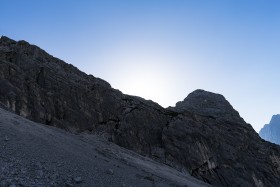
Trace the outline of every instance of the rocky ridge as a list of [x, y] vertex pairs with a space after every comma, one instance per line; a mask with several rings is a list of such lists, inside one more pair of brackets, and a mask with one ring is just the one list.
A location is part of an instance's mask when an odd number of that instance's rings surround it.
[[259, 134], [261, 138], [270, 142], [280, 145], [280, 116], [278, 113], [277, 115], [273, 115], [271, 120], [269, 124], [264, 125], [264, 127], [260, 130]]
[[17, 42], [6, 37], [1, 37], [0, 42], [0, 102], [2, 106], [22, 116], [34, 121], [61, 128], [71, 132], [88, 132], [100, 135], [112, 142], [141, 154], [145, 155], [185, 173], [189, 173], [193, 176], [210, 184], [217, 186], [280, 186], [280, 147], [262, 140], [249, 124], [245, 122], [222, 95], [200, 90], [193, 91], [184, 101], [176, 103], [176, 107], [171, 107], [166, 109], [151, 101], [147, 101], [142, 98], [126, 95], [113, 88], [106, 82], [91, 75], [87, 75], [71, 65], [49, 55], [39, 48], [24, 41]]

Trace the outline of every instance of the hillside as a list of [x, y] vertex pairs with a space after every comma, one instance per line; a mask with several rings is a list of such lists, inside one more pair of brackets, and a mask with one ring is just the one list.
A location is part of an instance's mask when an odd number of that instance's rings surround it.
[[1, 145], [0, 160], [1, 171], [0, 176], [0, 187], [12, 185], [21, 186], [90, 186], [94, 187], [109, 186], [175, 186], [210, 186], [188, 175], [183, 174], [171, 168], [147, 158], [103, 140], [95, 136], [84, 133], [76, 135], [48, 126], [41, 124], [37, 124], [0, 108], [0, 147]]
[[24, 41], [17, 42], [6, 37], [0, 37], [0, 102], [5, 108], [33, 121], [61, 128], [73, 133], [87, 133], [101, 137], [114, 143], [165, 164], [215, 186], [280, 186], [280, 150], [279, 146], [263, 141], [250, 125], [245, 122], [222, 95], [201, 90], [197, 90], [188, 95], [185, 100], [177, 103], [175, 107], [171, 107], [166, 109], [151, 101], [147, 101], [139, 97], [126, 95], [113, 88], [106, 82], [91, 75], [87, 75], [71, 65], [51, 56], [41, 49]]

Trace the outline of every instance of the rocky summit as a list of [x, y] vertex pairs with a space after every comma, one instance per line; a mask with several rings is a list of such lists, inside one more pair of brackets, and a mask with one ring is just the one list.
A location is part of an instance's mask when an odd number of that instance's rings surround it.
[[262, 140], [249, 124], [244, 121], [225, 98], [221, 95], [201, 90], [197, 90], [188, 95], [185, 100], [177, 103], [175, 107], [164, 108], [152, 101], [148, 101], [138, 97], [126, 95], [113, 88], [105, 81], [82, 72], [72, 65], [64, 62], [48, 54], [40, 48], [23, 41], [17, 42], [6, 37], [1, 37], [0, 42], [0, 102], [2, 107], [28, 119], [76, 133], [86, 132], [100, 136], [116, 144], [153, 159], [158, 162], [168, 165], [183, 173], [191, 175], [209, 184], [216, 186], [239, 186], [276, 187], [280, 186], [280, 146]]
[[280, 145], [280, 116], [278, 113], [277, 115], [273, 115], [271, 120], [269, 124], [264, 125], [264, 127], [260, 130], [259, 135], [264, 139], [270, 142]]

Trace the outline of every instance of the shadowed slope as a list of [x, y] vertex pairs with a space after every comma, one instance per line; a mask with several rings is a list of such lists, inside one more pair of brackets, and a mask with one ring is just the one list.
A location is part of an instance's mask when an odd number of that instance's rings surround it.
[[101, 139], [93, 135], [84, 134], [75, 135], [56, 128], [32, 122], [2, 109], [0, 109], [0, 147], [1, 145], [0, 160], [1, 171], [0, 174], [0, 187], [9, 186], [13, 184], [17, 186], [78, 186], [103, 187], [110, 186], [133, 186], [137, 187], [150, 186], [160, 186], [165, 187], [174, 186], [182, 186], [187, 185], [191, 187], [210, 186], [188, 175], [185, 175], [169, 167], [146, 158]]
[[49, 55], [39, 48], [22, 41], [16, 42], [3, 36], [0, 40], [0, 103], [14, 112], [31, 120], [62, 128], [71, 131], [77, 131], [81, 132], [88, 131], [98, 134], [115, 143], [166, 164], [184, 172], [189, 173], [198, 178], [216, 186], [280, 186], [280, 150], [278, 146], [262, 141], [252, 127], [244, 121], [223, 96], [202, 90], [198, 90], [190, 94], [184, 101], [180, 102], [173, 108], [165, 109], [153, 102], [137, 97], [125, 95], [119, 91], [111, 88], [109, 84], [102, 80], [80, 72], [77, 68]]

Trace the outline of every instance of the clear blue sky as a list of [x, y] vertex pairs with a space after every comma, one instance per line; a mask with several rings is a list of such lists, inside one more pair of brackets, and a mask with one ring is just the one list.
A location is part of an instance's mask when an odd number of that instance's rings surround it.
[[280, 112], [280, 84], [280, 0], [274, 0], [113, 0], [39, 0], [0, 0], [0, 35], [4, 35], [17, 40], [23, 39], [42, 48], [51, 54], [63, 60], [76, 66], [83, 71], [106, 80], [114, 87], [125, 93], [136, 95], [153, 100], [165, 107], [170, 105], [174, 106], [177, 101], [182, 100], [192, 91], [199, 88], [214, 92], [223, 94], [244, 119], [258, 131], [264, 124], [269, 122], [272, 115]]

